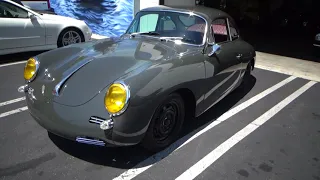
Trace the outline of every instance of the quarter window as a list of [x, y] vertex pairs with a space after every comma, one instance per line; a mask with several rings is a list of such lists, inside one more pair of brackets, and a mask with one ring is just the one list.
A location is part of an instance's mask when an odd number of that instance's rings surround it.
[[14, 5], [4, 2], [0, 2], [0, 17], [3, 18], [28, 18], [28, 12], [23, 9], [20, 8]]
[[216, 43], [221, 43], [225, 42], [230, 41], [229, 35], [228, 34], [227, 23], [226, 19], [217, 19], [213, 21], [211, 25], [211, 30], [214, 37]]
[[229, 21], [229, 24], [230, 32], [232, 40], [234, 40], [238, 39], [239, 36], [237, 35], [239, 35], [236, 28], [235, 27], [231, 21]]

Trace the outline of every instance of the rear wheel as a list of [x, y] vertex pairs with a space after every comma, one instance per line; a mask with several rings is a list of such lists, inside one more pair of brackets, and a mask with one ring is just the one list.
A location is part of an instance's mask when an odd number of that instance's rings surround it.
[[252, 66], [252, 61], [250, 61], [247, 66], [244, 76], [244, 79], [246, 79], [250, 77], [251, 75], [253, 64]]
[[58, 42], [57, 43], [58, 47], [62, 47], [67, 46], [71, 44], [73, 44], [80, 43], [85, 41], [84, 37], [81, 31], [77, 29], [73, 28], [68, 28], [64, 30], [63, 30], [60, 34], [58, 38]]
[[149, 125], [149, 127], [141, 144], [143, 147], [150, 151], [155, 152], [162, 150], [176, 140], [181, 130], [184, 121], [185, 115], [185, 109], [184, 102], [181, 96], [176, 93], [172, 93], [174, 94], [170, 94], [156, 110]]
[[253, 66], [253, 61], [250, 61], [247, 66], [246, 70], [241, 83], [239, 87], [241, 89], [245, 89], [248, 83], [249, 83], [249, 79], [251, 75]]

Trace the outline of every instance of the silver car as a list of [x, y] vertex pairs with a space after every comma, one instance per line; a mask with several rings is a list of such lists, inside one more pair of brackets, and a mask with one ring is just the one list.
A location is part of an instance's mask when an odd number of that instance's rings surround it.
[[0, 55], [30, 51], [37, 51], [48, 50], [69, 45], [70, 44], [85, 42], [91, 40], [92, 31], [84, 21], [62, 16], [49, 14], [40, 14], [10, 0], [0, 0]]

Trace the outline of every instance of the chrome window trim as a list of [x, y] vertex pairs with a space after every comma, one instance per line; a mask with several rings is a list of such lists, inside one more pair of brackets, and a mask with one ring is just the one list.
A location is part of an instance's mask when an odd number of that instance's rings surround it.
[[[217, 20], [222, 19], [226, 21], [226, 28], [228, 28], [228, 31], [230, 40], [225, 41], [217, 43], [217, 44], [221, 44], [233, 42], [232, 41], [231, 37], [230, 39], [230, 34], [229, 30], [231, 30], [227, 27], [229, 26], [228, 19], [227, 17], [218, 17], [214, 19], [213, 19], [210, 25], [210, 29], [211, 27], [213, 22]], [[213, 28], [212, 30], [212, 35], [214, 42], [215, 43], [216, 43], [215, 38], [214, 34], [215, 35]]]
[[[185, 12], [177, 10], [159, 10], [151, 11], [147, 10], [149, 11], [139, 11], [142, 12], [169, 12], [185, 14], [189, 15], [196, 16], [204, 20], [206, 24], [205, 30], [203, 38], [202, 44], [195, 44], [182, 42], [181, 44], [191, 45], [192, 46], [201, 47], [205, 45], [206, 43], [207, 34], [208, 30], [208, 23], [207, 19], [202, 16], [192, 12], [192, 11]], [[159, 39], [159, 37], [156, 37], [147, 35], [143, 35], [141, 36], [145, 36], [153, 38]], [[127, 28], [129, 29], [131, 25]]]
[[230, 42], [232, 42], [233, 41], [231, 35], [230, 26], [229, 22], [229, 18], [226, 18], [227, 22], [228, 34], [229, 34]]

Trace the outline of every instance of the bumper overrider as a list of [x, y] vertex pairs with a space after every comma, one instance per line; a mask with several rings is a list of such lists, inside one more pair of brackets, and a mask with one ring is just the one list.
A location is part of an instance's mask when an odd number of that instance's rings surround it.
[[98, 99], [103, 99], [104, 93], [100, 93], [94, 98], [83, 105], [75, 106], [69, 106], [60, 104], [40, 95], [43, 88], [35, 86], [30, 86], [29, 84], [20, 87], [17, 91], [25, 93], [28, 110], [30, 114], [35, 120], [37, 123], [50, 132], [56, 135], [70, 140], [92, 145], [105, 146], [126, 146], [138, 144], [143, 138], [148, 126], [148, 121], [135, 121], [132, 119], [141, 118], [149, 119], [144, 116], [143, 118], [137, 111], [143, 112], [142, 107], [136, 107], [128, 109], [119, 116], [110, 116], [104, 106], [97, 105]]

